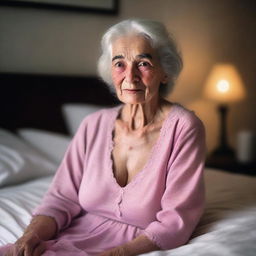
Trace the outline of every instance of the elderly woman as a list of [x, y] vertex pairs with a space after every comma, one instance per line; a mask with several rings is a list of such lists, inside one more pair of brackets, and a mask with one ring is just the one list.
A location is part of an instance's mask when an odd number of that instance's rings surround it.
[[113, 108], [101, 110], [86, 117], [81, 124], [69, 147], [50, 187], [41, 204], [35, 211], [31, 222], [24, 234], [9, 250], [6, 255], [77, 255], [136, 255], [156, 250], [164, 250], [174, 248], [187, 242], [190, 237], [202, 214], [204, 205], [203, 171], [205, 150], [204, 129], [202, 124], [195, 114], [176, 103], [167, 102], [163, 97], [170, 90], [182, 67], [182, 61], [173, 40], [169, 36], [163, 25], [157, 22], [142, 20], [126, 20], [111, 27], [102, 38], [103, 53], [99, 61], [99, 74], [115, 91], [118, 98], [123, 104]]

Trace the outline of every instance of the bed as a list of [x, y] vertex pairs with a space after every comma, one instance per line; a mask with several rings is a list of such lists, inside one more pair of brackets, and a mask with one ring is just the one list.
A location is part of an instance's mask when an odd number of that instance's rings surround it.
[[[0, 246], [9, 243], [13, 243], [19, 237], [30, 220], [32, 211], [40, 202], [47, 189], [68, 145], [82, 118], [86, 115], [100, 108], [114, 105], [119, 103], [112, 95], [108, 93], [102, 82], [92, 77], [75, 77], [38, 76], [10, 74], [1, 74], [0, 79], [9, 85], [5, 92], [5, 101], [2, 97], [1, 104], [2, 117], [0, 131]], [[206, 200], [206, 206], [204, 214], [188, 243], [178, 248], [166, 251], [151, 252], [147, 255], [194, 256], [206, 255], [245, 256], [251, 256], [256, 255], [256, 177], [230, 173], [224, 170], [205, 168]], [[18, 102], [13, 106], [8, 103], [8, 94], [16, 92], [14, 97]], [[19, 89], [22, 83], [24, 90]]]

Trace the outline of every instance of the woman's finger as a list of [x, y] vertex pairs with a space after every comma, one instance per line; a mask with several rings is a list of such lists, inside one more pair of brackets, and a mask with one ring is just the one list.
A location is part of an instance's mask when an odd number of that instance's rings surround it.
[[19, 246], [15, 245], [17, 246], [14, 246], [14, 254], [12, 255], [14, 255], [17, 256], [15, 255], [20, 256], [24, 256], [24, 247]]
[[32, 246], [28, 244], [25, 246], [24, 252], [24, 256], [32, 256], [32, 254], [34, 247], [30, 247]]
[[4, 255], [5, 256], [23, 256], [24, 254], [23, 255], [24, 249], [22, 247], [18, 246], [15, 244], [13, 244], [7, 251]]
[[24, 256], [32, 256], [33, 254], [34, 249], [40, 244], [40, 240], [36, 237], [31, 237], [33, 238], [29, 239], [25, 245]]
[[46, 249], [45, 242], [41, 241], [43, 242], [40, 242], [34, 250], [32, 256], [40, 256]]
[[17, 256], [18, 255], [16, 246], [15, 245], [14, 243], [11, 247], [10, 245], [10, 249], [9, 247], [8, 249], [4, 255], [5, 256]]

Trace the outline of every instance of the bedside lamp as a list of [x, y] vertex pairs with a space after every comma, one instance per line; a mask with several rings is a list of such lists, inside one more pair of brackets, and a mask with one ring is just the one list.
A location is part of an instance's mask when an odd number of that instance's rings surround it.
[[205, 87], [204, 94], [207, 98], [212, 100], [218, 103], [218, 109], [220, 120], [219, 140], [219, 144], [217, 148], [213, 152], [213, 156], [221, 156], [234, 157], [234, 151], [228, 144], [226, 127], [227, 127], [226, 121], [229, 103], [241, 100], [245, 97], [245, 91], [243, 83], [239, 74], [237, 70], [234, 65], [230, 64], [222, 63], [224, 64], [216, 64], [213, 68], [208, 77]]

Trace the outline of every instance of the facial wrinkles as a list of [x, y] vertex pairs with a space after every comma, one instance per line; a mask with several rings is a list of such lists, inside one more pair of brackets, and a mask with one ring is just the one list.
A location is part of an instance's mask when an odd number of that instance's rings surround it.
[[[116, 82], [117, 93], [121, 96], [123, 95], [125, 89], [140, 89], [144, 91], [143, 96], [144, 100], [151, 98], [153, 92], [154, 94], [154, 88], [150, 85], [154, 83], [155, 77], [155, 73], [158, 72], [159, 66], [158, 59], [151, 47], [145, 40], [138, 40], [138, 37], [127, 37], [118, 39], [114, 44], [112, 49], [113, 57], [122, 57], [114, 60], [114, 64], [120, 61], [124, 66], [123, 70], [114, 70], [113, 77]], [[141, 61], [145, 61], [150, 63], [154, 68], [150, 70], [143, 70], [139, 69], [137, 65]], [[148, 54], [153, 57], [148, 59], [149, 58], [137, 57], [140, 55], [145, 55]], [[129, 79], [127, 76], [128, 73]], [[142, 97], [142, 94], [139, 96]]]

